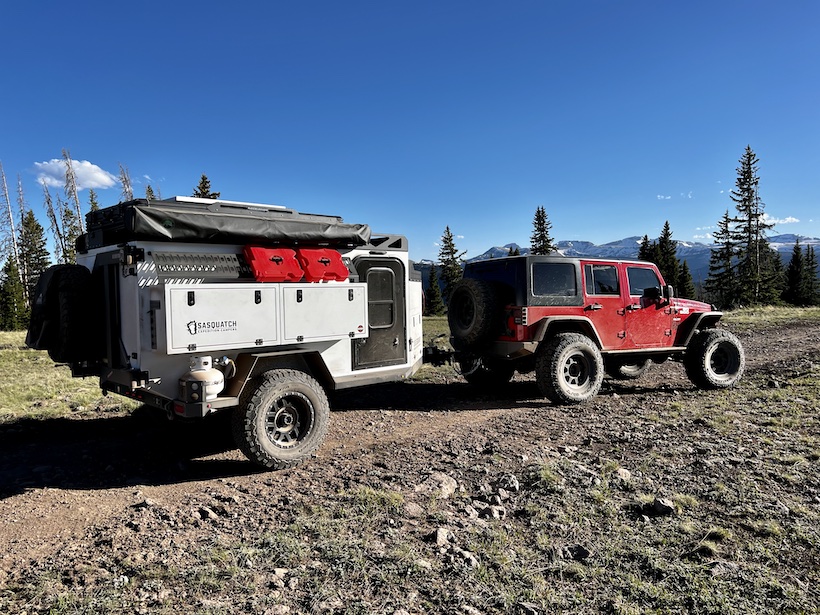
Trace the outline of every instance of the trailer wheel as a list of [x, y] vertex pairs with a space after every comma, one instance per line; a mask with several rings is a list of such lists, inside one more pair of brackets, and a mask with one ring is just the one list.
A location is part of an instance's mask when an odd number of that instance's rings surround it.
[[330, 409], [326, 394], [319, 383], [305, 372], [288, 369], [276, 369], [264, 373], [233, 414], [233, 431], [237, 446], [252, 462], [270, 469], [282, 469], [294, 466], [308, 458], [317, 451], [324, 439], [328, 429]]
[[501, 304], [496, 291], [492, 284], [484, 281], [470, 278], [464, 278], [455, 285], [448, 306], [448, 323], [454, 340], [461, 348], [468, 349], [478, 346], [492, 336], [494, 329], [500, 323]]
[[731, 332], [721, 329], [707, 329], [698, 333], [691, 341], [683, 359], [687, 376], [698, 388], [711, 389], [727, 388], [736, 384], [743, 374], [745, 363], [745, 353], [739, 340]]
[[593, 341], [583, 334], [568, 332], [558, 334], [544, 346], [538, 349], [536, 360], [536, 381], [542, 393], [553, 402], [559, 404], [576, 404], [584, 402], [595, 396], [599, 390], [603, 379], [604, 369], [601, 352]]
[[492, 389], [506, 385], [512, 377], [515, 371], [510, 363], [479, 356], [465, 355], [458, 360], [461, 375], [472, 386], [485, 390]]

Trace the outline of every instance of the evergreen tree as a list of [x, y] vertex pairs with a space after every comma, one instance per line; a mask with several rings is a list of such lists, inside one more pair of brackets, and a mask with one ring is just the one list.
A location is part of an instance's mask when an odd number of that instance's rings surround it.
[[805, 283], [805, 278], [804, 265], [806, 264], [804, 254], [798, 238], [795, 243], [789, 263], [786, 269], [785, 280], [785, 288], [782, 295], [782, 299], [788, 303], [794, 305], [805, 305], [805, 298], [803, 295], [803, 287]]
[[425, 315], [430, 316], [438, 316], [444, 314], [445, 310], [438, 274], [435, 264], [433, 264], [430, 269], [429, 286], [426, 296], [425, 311]]
[[26, 329], [28, 325], [29, 313], [26, 304], [23, 285], [20, 280], [20, 276], [16, 265], [12, 259], [8, 258], [0, 276], [0, 330], [7, 331], [16, 331]]
[[441, 245], [439, 251], [439, 259], [441, 270], [441, 275], [444, 285], [443, 294], [444, 302], [448, 304], [455, 284], [462, 278], [462, 258], [467, 251], [460, 252], [456, 249], [454, 238], [448, 226], [447, 225], [441, 239]]
[[669, 222], [666, 220], [657, 244], [657, 254], [658, 260], [655, 261], [666, 283], [670, 284], [676, 288], [679, 284], [678, 278], [679, 272], [679, 263], [677, 257], [677, 248], [676, 244], [672, 238], [672, 233]]
[[557, 249], [550, 234], [552, 226], [550, 222], [543, 206], [538, 206], [533, 221], [533, 232], [531, 236], [531, 248], [530, 253], [534, 255], [546, 255], [556, 251]]
[[89, 211], [96, 211], [100, 209], [100, 206], [98, 201], [98, 197], [96, 193], [93, 189], [89, 189]]
[[518, 246], [515, 247], [515, 248], [511, 250], [509, 255], [512, 256], [520, 256], [520, 250]]
[[737, 169], [738, 174], [735, 187], [729, 195], [735, 203], [738, 216], [732, 219], [734, 226], [732, 236], [737, 245], [737, 294], [736, 301], [742, 305], [766, 303], [775, 293], [770, 285], [776, 282], [775, 262], [771, 258], [766, 232], [775, 225], [765, 221], [764, 206], [759, 195], [758, 158], [748, 145]]
[[705, 285], [705, 289], [708, 299], [721, 308], [729, 308], [735, 306], [738, 297], [737, 286], [738, 282], [735, 273], [735, 264], [734, 260], [737, 252], [737, 247], [733, 237], [731, 221], [727, 210], [717, 225], [718, 229], [713, 235], [714, 245], [710, 253], [709, 273]]
[[651, 253], [652, 245], [649, 240], [648, 235], [644, 235], [641, 241], [638, 252], [637, 259], [644, 261], [651, 261]]
[[146, 200], [151, 201], [156, 200], [156, 199], [152, 186], [148, 184], [145, 191], [145, 196]]
[[45, 231], [36, 218], [32, 210], [28, 209], [23, 216], [20, 233], [20, 257], [23, 274], [24, 293], [28, 306], [34, 293], [34, 289], [41, 273], [50, 266], [50, 256], [46, 243]]
[[58, 209], [61, 213], [62, 234], [64, 243], [62, 249], [62, 263], [73, 264], [76, 262], [76, 242], [81, 233], [79, 222], [69, 202], [63, 202], [58, 195], [57, 200]]
[[689, 299], [695, 299], [697, 295], [695, 286], [687, 261], [684, 259], [678, 276], [677, 285], [675, 289], [676, 296]]
[[210, 181], [206, 175], [202, 174], [198, 185], [196, 186], [192, 195], [194, 197], [206, 199], [219, 199], [221, 192], [212, 192], [211, 189]]
[[820, 280], [818, 280], [818, 262], [813, 245], [807, 245], [805, 252], [803, 270], [803, 280], [801, 288], [801, 293], [806, 305], [817, 305], [820, 300]]
[[118, 179], [121, 185], [122, 189], [121, 193], [123, 202], [132, 201], [134, 198], [132, 183], [128, 169], [120, 163], [119, 166], [119, 172]]

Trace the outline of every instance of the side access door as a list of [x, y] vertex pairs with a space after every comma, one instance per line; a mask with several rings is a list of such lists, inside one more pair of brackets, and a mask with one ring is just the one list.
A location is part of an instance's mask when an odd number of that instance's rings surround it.
[[367, 283], [368, 297], [368, 318], [369, 334], [367, 338], [353, 341], [353, 370], [402, 364], [407, 362], [407, 348], [405, 314], [406, 296], [405, 282], [406, 274], [403, 263], [399, 260], [390, 258], [365, 256], [355, 259], [353, 263], [361, 281]]

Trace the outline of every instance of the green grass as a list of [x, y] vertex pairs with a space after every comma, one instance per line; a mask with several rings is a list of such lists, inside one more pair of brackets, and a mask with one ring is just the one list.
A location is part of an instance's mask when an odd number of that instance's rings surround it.
[[40, 419], [73, 416], [83, 417], [105, 413], [113, 413], [132, 410], [138, 406], [136, 402], [117, 396], [104, 397], [101, 393], [97, 378], [72, 378], [70, 370], [67, 366], [55, 364], [45, 351], [37, 351], [25, 347], [25, 332], [0, 332], [0, 371], [3, 375], [3, 385], [0, 389], [0, 424], [24, 418]]

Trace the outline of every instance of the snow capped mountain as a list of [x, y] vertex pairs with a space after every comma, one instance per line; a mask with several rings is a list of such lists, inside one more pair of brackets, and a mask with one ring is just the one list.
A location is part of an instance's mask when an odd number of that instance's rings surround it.
[[[566, 240], [557, 242], [558, 251], [562, 256], [573, 257], [620, 259], [636, 259], [642, 238], [635, 236], [600, 245], [587, 241]], [[711, 245], [697, 242], [676, 241], [678, 259], [686, 261], [695, 282], [707, 280], [708, 274]], [[799, 239], [801, 246], [811, 245], [820, 251], [820, 238], [814, 238], [792, 234], [784, 234], [770, 237], [769, 242], [772, 248], [778, 251], [785, 267], [790, 259], [795, 243]], [[529, 247], [522, 247], [515, 243], [510, 243], [502, 246], [494, 246], [480, 255], [466, 260], [476, 261], [507, 257], [517, 249], [522, 256], [529, 253]], [[421, 270], [425, 286], [429, 275], [430, 261], [417, 262], [417, 269]]]

